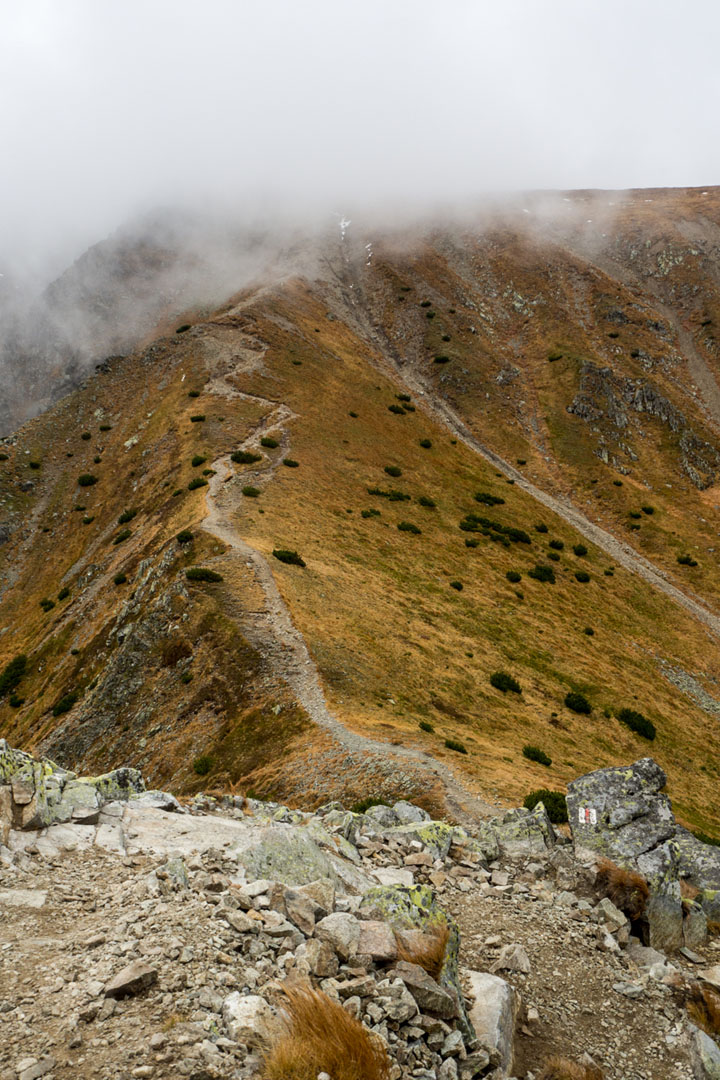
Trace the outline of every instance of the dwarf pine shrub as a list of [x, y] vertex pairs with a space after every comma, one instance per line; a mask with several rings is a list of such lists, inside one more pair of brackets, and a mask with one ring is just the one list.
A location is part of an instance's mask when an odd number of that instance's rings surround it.
[[273, 449], [279, 446], [278, 440], [271, 436], [263, 436], [260, 441], [261, 445], [264, 447]]
[[393, 466], [385, 466], [384, 470], [386, 474], [394, 478], [396, 478], [402, 475], [402, 470], [397, 466], [391, 465]]
[[71, 691], [60, 698], [54, 705], [52, 709], [53, 716], [57, 717], [70, 711], [79, 699], [79, 694], [75, 691]]
[[419, 506], [420, 505], [427, 508], [435, 508], [437, 504], [432, 498], [425, 496], [420, 496], [418, 499]]
[[421, 530], [413, 523], [406, 521], [401, 521], [397, 526], [398, 530], [400, 531], [418, 535], [421, 534]]
[[589, 701], [583, 694], [576, 692], [568, 692], [564, 699], [565, 706], [575, 713], [589, 715], [592, 711], [592, 707]]
[[521, 687], [518, 681], [508, 673], [501, 671], [492, 673], [490, 677], [490, 682], [493, 687], [504, 693], [508, 692], [521, 693]]
[[555, 583], [556, 579], [552, 567], [542, 564], [536, 564], [532, 569], [528, 571], [528, 576], [540, 582]]
[[450, 587], [458, 591], [463, 591], [463, 583], [458, 580], [454, 580], [449, 582]]
[[446, 738], [444, 743], [445, 747], [459, 753], [464, 754], [468, 753], [467, 749], [461, 741], [450, 738]]
[[190, 416], [190, 421], [193, 423], [197, 423], [204, 422], [206, 418], [205, 414], [196, 414]]
[[577, 570], [574, 575], [577, 581], [583, 583], [587, 583], [591, 580], [590, 576], [586, 571], [582, 570]]
[[12, 693], [16, 690], [26, 673], [28, 664], [28, 658], [26, 654], [19, 654], [8, 663], [0, 674], [0, 698]]
[[116, 586], [122, 585], [127, 582], [127, 577], [125, 573], [119, 572], [114, 576], [113, 581]]
[[617, 715], [619, 720], [633, 731], [649, 741], [653, 741], [656, 736], [656, 729], [653, 723], [649, 720], [641, 713], [635, 710], [628, 708], [622, 708]]
[[191, 465], [194, 467], [198, 467], [204, 464], [207, 459], [205, 455], [195, 454], [191, 460]]
[[522, 575], [518, 572], [514, 570], [509, 570], [506, 574], [506, 578], [509, 582], [514, 583], [518, 583], [521, 579]]
[[527, 794], [522, 806], [532, 811], [538, 803], [542, 802], [550, 820], [554, 824], [562, 824], [568, 821], [567, 806], [564, 794], [559, 791], [544, 789], [537, 789]]
[[258, 488], [252, 485], [246, 485], [242, 487], [242, 493], [245, 497], [254, 498], [258, 497], [261, 493], [261, 489]]
[[479, 503], [490, 506], [501, 505], [505, 503], [504, 499], [498, 496], [485, 492], [479, 492], [475, 494], [474, 499]]
[[193, 538], [193, 534], [189, 529], [184, 529], [177, 534], [176, 539], [179, 544], [184, 545], [192, 542]]
[[573, 546], [573, 553], [579, 557], [583, 557], [587, 555], [588, 550], [586, 546], [582, 544], [577, 544]]
[[295, 468], [299, 467], [299, 461], [289, 458], [284, 458], [282, 462], [283, 465], [289, 468]]
[[121, 530], [115, 537], [112, 544], [117, 545], [123, 542], [128, 539], [131, 535], [131, 530], [126, 528]]
[[562, 551], [564, 548], [564, 542], [559, 539], [553, 539], [549, 541], [549, 547], [554, 550], [558, 551]]
[[98, 478], [92, 474], [86, 473], [79, 476], [77, 482], [79, 486], [83, 487], [87, 487], [92, 486], [98, 482]]
[[193, 566], [186, 569], [186, 578], [191, 581], [214, 582], [218, 582], [223, 580], [222, 575], [208, 568], [197, 566]]
[[208, 755], [201, 755], [193, 761], [193, 771], [199, 776], [205, 776], [211, 771], [214, 761], [212, 757]]
[[543, 534], [546, 534], [548, 531], [548, 526], [543, 523], [539, 523], [534, 526], [536, 532]]
[[70, 595], [70, 587], [63, 587], [59, 592], [57, 598], [60, 602], [65, 599]]
[[43, 611], [47, 613], [55, 607], [55, 602], [48, 598], [44, 598], [39, 601], [39, 604], [43, 610]]
[[283, 563], [291, 565], [296, 565], [300, 567], [304, 567], [307, 565], [297, 551], [288, 549], [274, 549], [272, 553], [274, 557]]
[[677, 560], [678, 564], [685, 566], [696, 567], [698, 564], [698, 562], [688, 554], [682, 554], [677, 556]]
[[423, 448], [432, 448], [432, 443], [430, 439], [425, 438], [420, 440], [419, 441], [419, 445]]
[[546, 766], [550, 766], [552, 763], [552, 759], [542, 750], [536, 746], [531, 744], [528, 744], [523, 747], [522, 752], [523, 756], [527, 759]]
[[188, 485], [188, 490], [191, 491], [195, 490], [203, 486], [208, 486], [208, 480], [202, 477], [194, 477]]
[[261, 460], [263, 456], [250, 451], [238, 450], [231, 453], [230, 457], [233, 462], [240, 464], [251, 464]]
[[425, 720], [421, 720], [418, 725], [421, 730], [430, 733], [434, 732], [434, 726], [429, 721]]
[[118, 519], [118, 524], [122, 525], [127, 523], [134, 519], [138, 512], [137, 509], [128, 509], [121, 514]]

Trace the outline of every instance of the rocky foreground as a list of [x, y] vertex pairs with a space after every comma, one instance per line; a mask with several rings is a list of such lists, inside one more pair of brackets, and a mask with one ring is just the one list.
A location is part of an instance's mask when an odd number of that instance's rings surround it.
[[[246, 1078], [266, 1076], [266, 1053], [283, 1034], [287, 985], [311, 985], [360, 1021], [385, 1051], [390, 1080], [470, 1080], [475, 1077], [570, 1078], [640, 1080], [720, 1076], [720, 1049], [687, 1015], [688, 995], [720, 983], [720, 944], [712, 934], [712, 889], [695, 887], [695, 899], [679, 899], [679, 926], [672, 899], [693, 868], [679, 862], [679, 831], [652, 762], [591, 774], [568, 794], [575, 821], [590, 794], [597, 817], [595, 832], [576, 828], [576, 843], [555, 831], [541, 805], [467, 828], [429, 819], [425, 811], [403, 802], [354, 814], [333, 803], [311, 814], [239, 797], [198, 797], [186, 807], [164, 792], [144, 792], [140, 774], [128, 769], [87, 780], [0, 744], [0, 1079], [5, 1080], [74, 1077], [120, 1080], [131, 1077]], [[663, 879], [650, 879], [649, 911], [631, 920], [598, 888], [593, 847], [627, 846], [637, 840], [625, 864], [647, 857], [661, 863]], [[692, 872], [708, 877], [716, 851], [702, 844]], [[546, 1064], [554, 1055], [576, 1062], [576, 1073]]]

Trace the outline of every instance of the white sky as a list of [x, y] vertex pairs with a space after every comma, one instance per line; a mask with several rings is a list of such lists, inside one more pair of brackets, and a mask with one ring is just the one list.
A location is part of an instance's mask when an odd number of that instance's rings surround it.
[[720, 142], [718, 138], [720, 6], [715, 0], [252, 0], [0, 0], [0, 258], [25, 261], [67, 254], [72, 257], [143, 208], [183, 201], [278, 204], [297, 213], [340, 210], [360, 204], [432, 207], [499, 189], [705, 185], [720, 183]]

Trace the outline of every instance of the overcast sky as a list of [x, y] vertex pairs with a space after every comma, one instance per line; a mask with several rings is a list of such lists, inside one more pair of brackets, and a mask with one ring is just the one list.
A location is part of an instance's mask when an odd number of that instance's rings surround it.
[[330, 212], [373, 203], [434, 206], [498, 189], [707, 185], [720, 182], [720, 142], [718, 138], [720, 5], [714, 0], [235, 0], [0, 0], [0, 258], [72, 257], [140, 210], [183, 201], [280, 204], [301, 214], [309, 208]]

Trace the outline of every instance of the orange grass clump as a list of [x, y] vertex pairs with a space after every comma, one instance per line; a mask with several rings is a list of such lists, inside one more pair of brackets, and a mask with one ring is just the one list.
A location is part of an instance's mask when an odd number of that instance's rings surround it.
[[638, 919], [643, 915], [649, 896], [649, 889], [646, 879], [639, 873], [618, 866], [608, 860], [602, 860], [598, 865], [595, 885], [618, 909], [622, 911], [631, 919]]
[[325, 994], [308, 986], [284, 986], [283, 990], [287, 1029], [264, 1056], [262, 1080], [315, 1080], [320, 1072], [326, 1072], [335, 1080], [389, 1080], [389, 1061], [382, 1045], [361, 1023]]
[[720, 1032], [720, 995], [707, 984], [695, 983], [689, 990], [687, 1000], [687, 1012], [694, 1023], [712, 1037], [716, 1039]]
[[409, 930], [395, 932], [399, 960], [413, 963], [423, 968], [432, 978], [437, 979], [443, 968], [450, 932], [449, 926], [444, 923], [427, 931]]
[[569, 1059], [557, 1056], [553, 1056], [547, 1060], [542, 1070], [537, 1076], [537, 1080], [604, 1080], [604, 1074], [597, 1066], [581, 1064], [574, 1062]]

